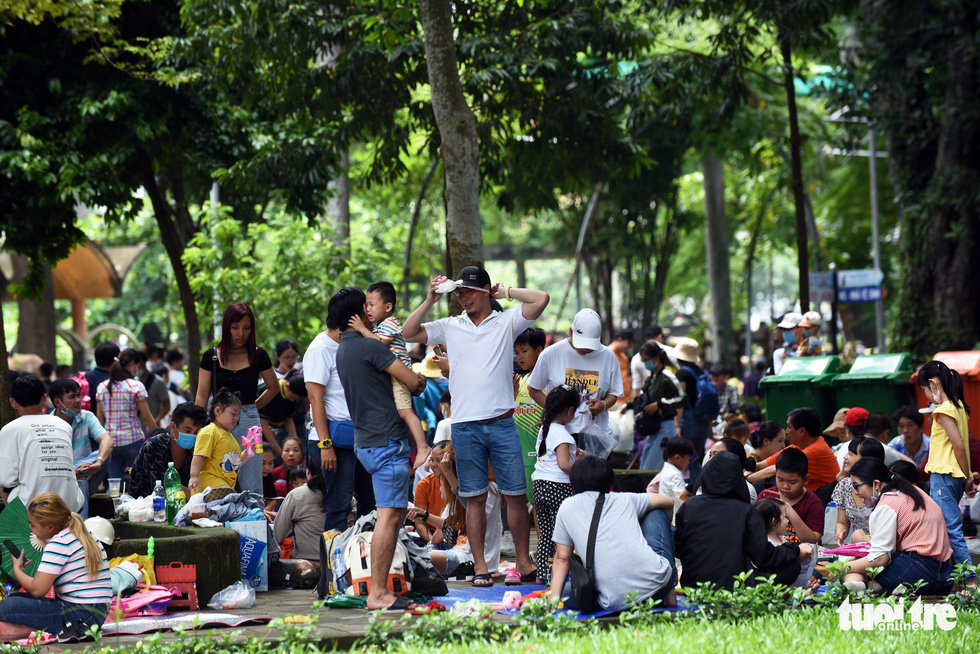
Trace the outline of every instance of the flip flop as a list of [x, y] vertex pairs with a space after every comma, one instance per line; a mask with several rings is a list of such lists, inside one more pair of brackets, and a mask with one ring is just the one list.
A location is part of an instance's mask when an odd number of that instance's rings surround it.
[[532, 570], [532, 571], [520, 576], [520, 582], [535, 582], [537, 579], [537, 569]]
[[475, 587], [491, 587], [494, 585], [494, 581], [490, 573], [475, 574], [471, 583]]
[[[386, 608], [381, 610], [387, 612], [401, 612], [412, 611], [418, 608], [418, 605], [414, 602], [403, 596], [396, 595], [393, 603]], [[380, 609], [372, 609], [368, 608], [367, 611], [374, 611]]]

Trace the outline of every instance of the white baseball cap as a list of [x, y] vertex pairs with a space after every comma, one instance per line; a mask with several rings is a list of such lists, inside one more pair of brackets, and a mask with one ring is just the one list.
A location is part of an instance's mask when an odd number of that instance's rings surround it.
[[598, 314], [592, 309], [582, 309], [573, 318], [571, 340], [573, 348], [581, 349], [596, 350], [602, 345], [600, 339], [602, 328], [601, 320]]
[[779, 328], [786, 329], [792, 329], [798, 326], [799, 323], [803, 320], [803, 316], [799, 313], [791, 312], [784, 315], [781, 322], [777, 325]]

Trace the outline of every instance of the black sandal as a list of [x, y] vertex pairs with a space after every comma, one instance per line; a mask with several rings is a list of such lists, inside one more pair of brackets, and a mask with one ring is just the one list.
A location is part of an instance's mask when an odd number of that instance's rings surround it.
[[[483, 573], [474, 575], [471, 583], [475, 587], [485, 588], [492, 587], [494, 583], [493, 579], [490, 573]], [[481, 583], [483, 582], [490, 582], [488, 583]]]

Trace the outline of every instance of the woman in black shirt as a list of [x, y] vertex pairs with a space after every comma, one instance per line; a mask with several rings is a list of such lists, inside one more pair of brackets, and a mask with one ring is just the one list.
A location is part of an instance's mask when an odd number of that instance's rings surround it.
[[[221, 388], [226, 388], [238, 394], [242, 404], [239, 421], [232, 433], [240, 443], [251, 426], [261, 426], [257, 408], [264, 406], [274, 397], [278, 384], [270, 358], [263, 348], [256, 346], [255, 319], [251, 310], [245, 303], [234, 303], [226, 309], [222, 323], [222, 337], [217, 347], [210, 348], [203, 354], [200, 366], [195, 404], [207, 408], [209, 396]], [[254, 456], [243, 464], [238, 472], [239, 485], [241, 489], [261, 494], [263, 490], [262, 481], [262, 456]], [[268, 389], [259, 397], [257, 390], [260, 376]]]

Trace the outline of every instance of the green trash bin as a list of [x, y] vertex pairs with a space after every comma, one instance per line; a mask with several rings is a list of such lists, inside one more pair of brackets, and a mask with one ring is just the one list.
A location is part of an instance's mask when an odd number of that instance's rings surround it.
[[[896, 409], [905, 405], [916, 406], [916, 400], [910, 377], [915, 370], [910, 353], [895, 353], [891, 354], [863, 355], [858, 357], [849, 371], [838, 376], [833, 383], [841, 406], [851, 407], [861, 407], [871, 412], [881, 412], [891, 417]], [[893, 425], [892, 432], [893, 437], [898, 435], [897, 425]]]
[[840, 372], [840, 362], [837, 356], [791, 358], [786, 361], [778, 374], [765, 377], [759, 382], [759, 389], [765, 401], [766, 418], [785, 425], [790, 410], [801, 407], [810, 407], [818, 412], [822, 425], [829, 425], [832, 421], [837, 409], [834, 392], [833, 382]]

